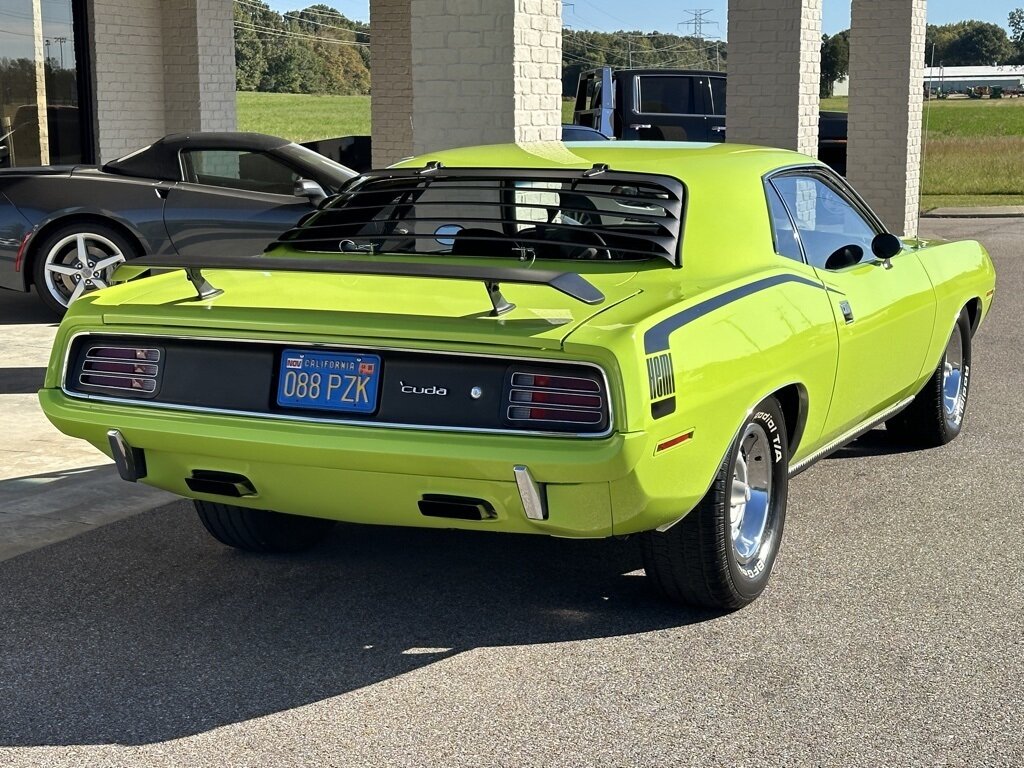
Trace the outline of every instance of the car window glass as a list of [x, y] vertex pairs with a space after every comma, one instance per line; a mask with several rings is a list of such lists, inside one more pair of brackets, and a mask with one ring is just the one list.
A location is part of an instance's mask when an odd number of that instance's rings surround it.
[[873, 259], [871, 243], [877, 233], [870, 223], [843, 197], [834, 189], [819, 178], [810, 176], [789, 175], [773, 179], [772, 183], [778, 191], [796, 223], [808, 262], [815, 267], [824, 268], [829, 256], [841, 248], [852, 247], [860, 250], [861, 262]]
[[644, 113], [677, 114], [696, 114], [693, 95], [693, 78], [677, 76], [640, 76], [639, 81], [639, 112]]
[[776, 253], [796, 261], [803, 261], [802, 253], [798, 236], [792, 225], [792, 221], [781, 198], [775, 188], [770, 184], [766, 186], [773, 231], [773, 237]]
[[275, 194], [292, 195], [294, 191], [294, 183], [300, 177], [290, 167], [264, 153], [233, 150], [194, 150], [186, 152], [186, 164], [191, 170], [192, 180], [201, 184]]
[[718, 116], [726, 116], [726, 82], [725, 78], [717, 77], [712, 77], [710, 80], [710, 87], [712, 104], [711, 105], [711, 114]]

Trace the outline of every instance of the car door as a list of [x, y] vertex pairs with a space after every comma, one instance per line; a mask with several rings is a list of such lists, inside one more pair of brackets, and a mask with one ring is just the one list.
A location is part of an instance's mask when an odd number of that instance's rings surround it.
[[707, 113], [708, 141], [722, 142], [726, 141], [726, 99], [727, 89], [725, 76], [707, 76], [708, 100], [705, 111]]
[[[916, 254], [907, 250], [886, 262], [876, 259], [870, 247], [874, 237], [884, 231], [877, 219], [837, 176], [826, 169], [804, 169], [781, 173], [769, 179], [791, 213], [806, 259], [827, 287], [831, 296], [839, 343], [839, 357], [835, 388], [823, 433], [830, 438], [842, 434], [905, 396], [920, 375], [933, 329], [935, 313], [934, 293], [930, 280]], [[830, 260], [839, 251], [843, 255]]]
[[308, 198], [294, 196], [294, 182], [301, 176], [297, 171], [280, 160], [265, 153], [225, 149], [196, 149], [181, 152], [184, 181], [168, 190], [164, 210], [164, 220], [168, 235], [179, 254], [189, 256], [211, 253], [222, 255], [248, 255], [259, 253], [283, 232], [294, 225], [304, 215], [314, 209]]
[[[643, 74], [635, 76], [634, 98], [623, 131], [623, 139], [682, 141], [708, 141], [708, 128], [704, 105], [704, 95], [697, 82], [698, 78], [691, 75]], [[703, 78], [704, 88], [708, 84]]]

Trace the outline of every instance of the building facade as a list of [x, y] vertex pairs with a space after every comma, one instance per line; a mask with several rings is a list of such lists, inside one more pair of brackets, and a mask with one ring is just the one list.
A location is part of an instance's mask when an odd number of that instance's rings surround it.
[[235, 126], [235, 87], [231, 0], [2, 0], [0, 14], [0, 167], [108, 161], [173, 131], [232, 130]]

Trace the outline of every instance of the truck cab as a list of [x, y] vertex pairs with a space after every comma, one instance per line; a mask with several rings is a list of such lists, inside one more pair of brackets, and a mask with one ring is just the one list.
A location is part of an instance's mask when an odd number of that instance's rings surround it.
[[616, 70], [605, 67], [582, 73], [578, 85], [574, 115], [574, 123], [594, 128], [609, 137], [627, 140], [650, 140], [719, 142], [725, 139], [726, 81], [724, 73], [699, 70], [634, 69]]
[[[626, 140], [653, 140], [707, 142], [722, 142], [726, 140], [726, 73], [717, 71], [672, 69], [615, 69], [604, 67], [580, 73], [574, 110], [574, 124], [592, 128], [611, 138]], [[848, 117], [845, 113], [822, 111], [819, 122], [819, 158], [842, 175], [846, 174]]]

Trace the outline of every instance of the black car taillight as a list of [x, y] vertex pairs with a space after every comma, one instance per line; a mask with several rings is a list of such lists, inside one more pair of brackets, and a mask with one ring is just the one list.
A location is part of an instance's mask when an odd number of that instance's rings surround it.
[[608, 417], [606, 394], [603, 389], [601, 377], [594, 372], [552, 373], [533, 371], [514, 370], [511, 375], [507, 406], [507, 418], [515, 427], [535, 431], [572, 432], [601, 432], [607, 427]]
[[95, 345], [85, 348], [77, 378], [78, 388], [84, 391], [91, 391], [122, 396], [153, 397], [158, 389], [162, 356], [160, 350], [154, 347], [132, 346]]

